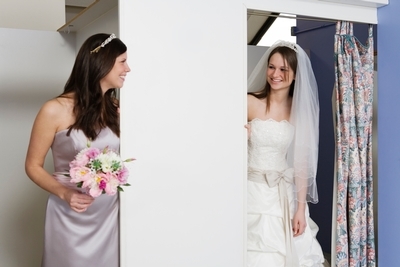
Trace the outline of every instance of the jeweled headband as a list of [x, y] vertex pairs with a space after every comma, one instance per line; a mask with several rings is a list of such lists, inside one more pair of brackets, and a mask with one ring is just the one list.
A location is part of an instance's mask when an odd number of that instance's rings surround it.
[[116, 38], [116, 36], [113, 32], [103, 43], [100, 43], [102, 44], [91, 51], [90, 50], [90, 54], [95, 53], [96, 53], [103, 47], [109, 43], [115, 38]]
[[296, 44], [288, 41], [278, 40], [280, 41], [275, 42], [271, 47], [270, 49], [275, 49], [273, 48], [284, 46], [289, 48], [293, 50], [297, 53], [297, 49]]

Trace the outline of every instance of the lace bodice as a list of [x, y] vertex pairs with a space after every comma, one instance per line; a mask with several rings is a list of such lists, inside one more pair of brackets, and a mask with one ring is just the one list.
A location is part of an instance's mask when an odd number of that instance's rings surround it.
[[261, 170], [276, 170], [281, 171], [287, 168], [287, 161], [286, 157], [287, 151], [292, 141], [294, 134], [294, 126], [285, 120], [279, 122], [272, 119], [265, 120], [255, 119], [250, 122], [251, 128], [251, 132], [248, 144], [248, 167], [251, 168]]

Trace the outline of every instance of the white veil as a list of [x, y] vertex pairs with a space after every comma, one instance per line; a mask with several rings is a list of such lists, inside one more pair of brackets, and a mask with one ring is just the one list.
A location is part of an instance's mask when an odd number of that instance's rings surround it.
[[299, 45], [285, 41], [276, 41], [266, 52], [262, 57], [248, 78], [248, 92], [257, 92], [263, 90], [266, 84], [266, 74], [268, 63], [269, 55], [276, 47], [285, 46], [290, 48], [296, 51], [297, 59], [297, 66], [290, 118], [290, 123], [295, 126], [295, 131], [294, 138], [287, 155], [289, 166], [294, 168], [295, 178], [295, 195], [298, 202], [307, 202], [318, 203], [318, 197], [316, 179], [318, 156], [319, 128], [319, 109], [318, 90], [316, 81], [309, 58], [303, 49]]

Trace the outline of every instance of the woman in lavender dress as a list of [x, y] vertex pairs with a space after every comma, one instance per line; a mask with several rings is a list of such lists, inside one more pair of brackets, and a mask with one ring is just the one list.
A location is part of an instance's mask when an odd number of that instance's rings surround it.
[[[87, 39], [79, 50], [70, 76], [61, 95], [45, 103], [40, 110], [36, 118], [33, 126], [25, 164], [26, 172], [30, 179], [39, 186], [50, 193], [46, 208], [44, 248], [42, 267], [96, 267], [100, 266], [119, 267], [119, 202], [118, 195], [110, 196], [104, 195], [94, 198], [86, 194], [67, 180], [69, 178], [59, 173], [68, 171], [70, 162], [80, 150], [84, 148], [90, 139], [92, 147], [103, 149], [106, 145], [119, 152], [119, 108], [114, 89], [122, 87], [126, 76], [130, 69], [127, 63], [127, 46], [113, 34], [95, 34]], [[52, 175], [43, 168], [46, 155], [51, 147], [55, 171]]]

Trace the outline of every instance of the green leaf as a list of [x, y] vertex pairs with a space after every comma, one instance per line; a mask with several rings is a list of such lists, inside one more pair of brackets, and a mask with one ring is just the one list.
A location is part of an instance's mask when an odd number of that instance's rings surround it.
[[78, 182], [77, 185], [78, 188], [82, 188], [83, 182]]
[[102, 169], [101, 168], [101, 164], [100, 160], [96, 159], [97, 160], [93, 160], [92, 163], [92, 167], [96, 170]]
[[115, 171], [119, 169], [120, 169], [120, 162], [118, 161], [113, 161], [112, 166], [111, 164], [111, 168]]

